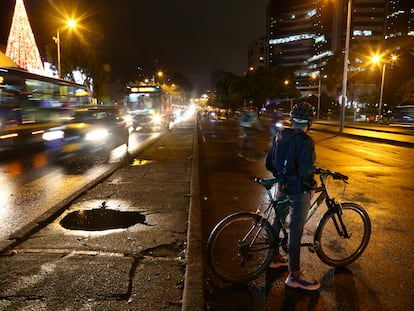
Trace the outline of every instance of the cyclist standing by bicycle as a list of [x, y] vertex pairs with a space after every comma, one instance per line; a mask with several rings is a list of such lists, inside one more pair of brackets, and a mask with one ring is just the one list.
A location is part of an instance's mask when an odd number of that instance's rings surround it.
[[[312, 193], [317, 185], [314, 179], [314, 174], [313, 170], [316, 157], [315, 152], [314, 143], [311, 137], [307, 133], [310, 128], [313, 119], [314, 109], [309, 103], [302, 102], [295, 105], [291, 113], [292, 127], [283, 129], [275, 138], [266, 158], [266, 169], [272, 172], [275, 177], [285, 176], [286, 181], [283, 185], [279, 185], [279, 199], [287, 198], [290, 204], [277, 204], [276, 211], [278, 215], [287, 215], [287, 209], [290, 205], [290, 228], [288, 252], [288, 261], [278, 252], [269, 267], [274, 268], [288, 265], [289, 269], [289, 275], [285, 282], [287, 286], [295, 288], [301, 288], [307, 290], [316, 290], [320, 288], [319, 281], [309, 279], [300, 268], [300, 260], [301, 240], [308, 210], [310, 209]], [[278, 237], [281, 227], [280, 222], [276, 219], [273, 226]]]

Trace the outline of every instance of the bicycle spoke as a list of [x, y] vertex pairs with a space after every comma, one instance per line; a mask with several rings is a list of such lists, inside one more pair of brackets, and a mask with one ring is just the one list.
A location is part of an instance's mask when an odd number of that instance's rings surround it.
[[274, 242], [274, 238], [270, 224], [266, 222], [257, 222], [258, 215], [246, 213], [242, 213], [227, 219], [216, 227], [210, 236], [208, 243], [208, 254], [210, 266], [219, 277], [227, 281], [236, 282], [244, 282], [255, 278], [261, 274], [267, 267], [274, 253], [274, 249], [271, 248]]

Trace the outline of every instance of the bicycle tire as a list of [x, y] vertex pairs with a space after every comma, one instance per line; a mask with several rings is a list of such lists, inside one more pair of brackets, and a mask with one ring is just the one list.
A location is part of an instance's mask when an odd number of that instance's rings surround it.
[[316, 252], [321, 261], [331, 266], [338, 267], [349, 265], [361, 256], [369, 242], [371, 231], [371, 223], [368, 213], [359, 205], [355, 203], [342, 203], [342, 214], [341, 218], [350, 237], [346, 238], [338, 234], [338, 232], [335, 227], [334, 220], [338, 220], [338, 214], [334, 211], [330, 210], [324, 214], [317, 227], [314, 239], [316, 247]]
[[[257, 214], [245, 212], [240, 212], [228, 216], [219, 222], [212, 231], [209, 236], [207, 243], [207, 252], [208, 262], [210, 267], [217, 277], [224, 281], [234, 283], [244, 283], [255, 279], [261, 275], [268, 267], [275, 254], [276, 237], [273, 229], [270, 223]], [[253, 244], [249, 246], [245, 243], [240, 245], [241, 240], [246, 236], [246, 242], [251, 242], [256, 234], [257, 238]]]

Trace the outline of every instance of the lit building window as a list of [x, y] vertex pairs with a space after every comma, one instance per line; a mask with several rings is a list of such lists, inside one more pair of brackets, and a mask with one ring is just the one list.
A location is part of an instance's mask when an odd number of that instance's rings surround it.
[[354, 36], [372, 36], [372, 30], [354, 30], [353, 33]]

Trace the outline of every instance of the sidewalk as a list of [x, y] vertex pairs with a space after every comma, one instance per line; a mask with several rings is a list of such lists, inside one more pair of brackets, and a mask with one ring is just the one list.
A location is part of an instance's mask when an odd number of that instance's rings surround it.
[[73, 201], [65, 212], [52, 222], [0, 257], [0, 310], [177, 310], [203, 310], [202, 261], [200, 218], [198, 187], [198, 171], [197, 146], [194, 122], [189, 122], [174, 129], [135, 157], [130, 164], [120, 168], [105, 180]]
[[349, 122], [346, 122], [342, 133], [339, 132], [339, 121], [334, 121], [321, 120], [319, 121], [315, 121], [312, 126], [312, 130], [333, 133], [354, 138], [374, 141], [384, 143], [412, 148], [414, 147], [414, 130], [410, 129], [397, 128], [388, 126], [384, 126], [373, 124]]

